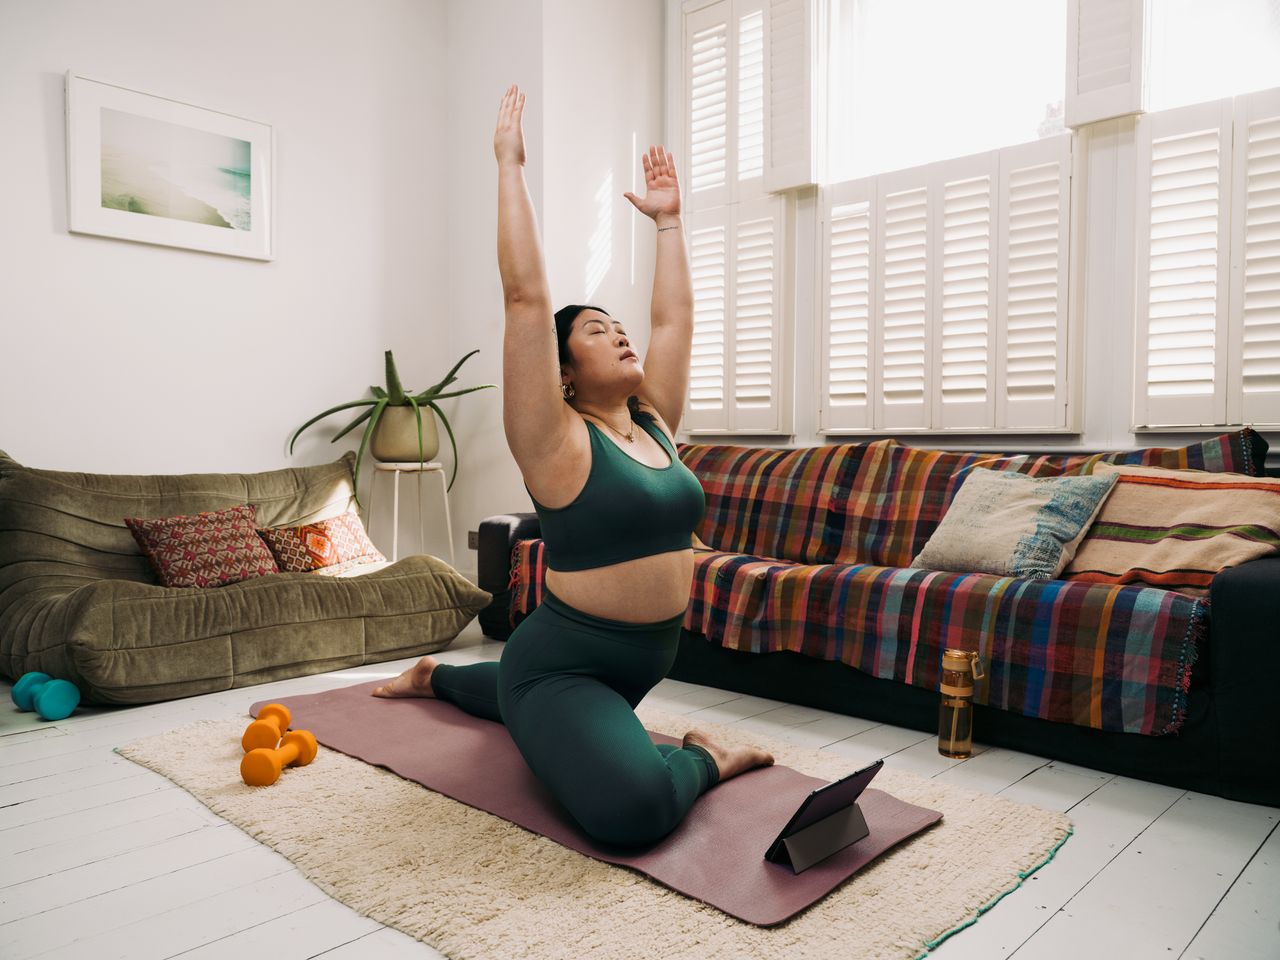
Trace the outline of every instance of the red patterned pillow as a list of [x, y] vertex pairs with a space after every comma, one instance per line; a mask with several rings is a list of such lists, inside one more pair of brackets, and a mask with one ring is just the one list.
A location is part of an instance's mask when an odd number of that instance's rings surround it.
[[165, 518], [124, 518], [124, 522], [155, 570], [162, 584], [171, 587], [215, 587], [280, 571], [273, 557], [256, 533], [256, 509], [251, 503], [219, 511], [203, 511], [194, 516], [182, 515]]
[[323, 570], [327, 573], [339, 572], [327, 569], [341, 564], [343, 570], [357, 565], [385, 561], [385, 557], [370, 540], [357, 513], [345, 513], [331, 518], [299, 526], [287, 526], [259, 529], [257, 533], [270, 549], [282, 572], [307, 572]]

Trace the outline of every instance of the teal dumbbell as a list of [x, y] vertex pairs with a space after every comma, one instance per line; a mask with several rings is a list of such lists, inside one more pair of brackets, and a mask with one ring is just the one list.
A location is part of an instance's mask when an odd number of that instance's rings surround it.
[[47, 720], [60, 720], [69, 716], [76, 708], [80, 700], [80, 690], [69, 681], [51, 678], [47, 673], [29, 672], [23, 675], [12, 688], [11, 698], [21, 711], [34, 710], [41, 718]]

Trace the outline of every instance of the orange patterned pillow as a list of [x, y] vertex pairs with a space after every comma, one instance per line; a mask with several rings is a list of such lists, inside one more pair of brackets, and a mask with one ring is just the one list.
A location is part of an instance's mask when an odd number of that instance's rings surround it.
[[258, 534], [267, 545], [283, 572], [309, 572], [323, 570], [341, 564], [346, 569], [356, 565], [386, 561], [385, 557], [370, 540], [358, 515], [354, 513], [347, 513], [300, 526], [258, 529]]
[[169, 587], [216, 587], [279, 571], [275, 561], [256, 533], [256, 509], [251, 503], [219, 511], [203, 511], [194, 516], [182, 515], [165, 518], [124, 518], [124, 522], [157, 574], [162, 584]]

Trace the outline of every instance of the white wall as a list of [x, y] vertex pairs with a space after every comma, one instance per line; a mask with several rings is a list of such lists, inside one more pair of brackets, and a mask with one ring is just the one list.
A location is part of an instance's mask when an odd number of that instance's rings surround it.
[[[481, 351], [462, 367], [456, 387], [502, 382], [503, 301], [497, 262], [497, 171], [493, 139], [499, 103], [506, 88], [515, 82], [526, 95], [523, 119], [527, 159], [525, 175], [538, 224], [554, 309], [568, 303], [595, 302], [628, 324], [641, 356], [647, 343], [656, 241], [655, 226], [623, 197], [624, 190], [644, 196], [640, 152], [663, 140], [663, 8], [661, 0], [557, 0], [453, 1], [448, 11], [450, 312], [448, 336], [450, 364], [477, 346]], [[476, 553], [465, 550], [465, 532], [495, 513], [534, 510], [504, 437], [500, 390], [483, 390], [441, 403], [452, 424], [466, 441], [451, 498], [460, 569], [475, 566]]]
[[[383, 383], [383, 350], [394, 350], [407, 385], [425, 386], [446, 372], [430, 344], [447, 320], [446, 152], [439, 147], [446, 116], [444, 0], [376, 0], [358, 5], [332, 0], [232, 0], [214, 5], [147, 0], [6, 2], [0, 5], [0, 176], [8, 187], [0, 234], [0, 341], [5, 375], [0, 381], [0, 449], [34, 467], [113, 473], [247, 472], [331, 461], [359, 445], [359, 429], [332, 445], [327, 441], [351, 419], [344, 411], [308, 429], [288, 456], [287, 439], [307, 418], [341, 402], [367, 396], [369, 383]], [[276, 260], [266, 262], [66, 232], [64, 73], [68, 69], [127, 87], [272, 123], [276, 138]]]

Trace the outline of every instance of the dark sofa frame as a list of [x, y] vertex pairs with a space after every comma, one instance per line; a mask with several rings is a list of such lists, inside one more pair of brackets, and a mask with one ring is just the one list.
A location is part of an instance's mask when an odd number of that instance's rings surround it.
[[[975, 707], [975, 741], [1119, 774], [1232, 799], [1280, 807], [1280, 699], [1273, 679], [1276, 647], [1280, 645], [1280, 556], [1260, 559], [1220, 573], [1211, 584], [1209, 634], [1193, 667], [1186, 719], [1178, 733], [1159, 737], [1103, 731], [1039, 719], [979, 705]], [[682, 628], [678, 655], [668, 675], [673, 679], [759, 696], [930, 732], [937, 729], [938, 692], [870, 676], [839, 661], [827, 661], [791, 652], [752, 653], [724, 648]], [[485, 636], [505, 641], [513, 629], [509, 619], [511, 553], [516, 542], [541, 536], [536, 512], [495, 515], [481, 522], [478, 547], [478, 585], [495, 598], [478, 616]]]

